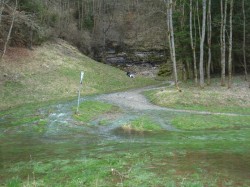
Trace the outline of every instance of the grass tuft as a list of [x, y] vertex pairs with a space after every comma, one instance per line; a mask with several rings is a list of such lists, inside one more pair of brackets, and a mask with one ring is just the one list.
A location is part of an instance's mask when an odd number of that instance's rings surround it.
[[87, 123], [97, 118], [102, 115], [109, 113], [114, 113], [118, 111], [119, 110], [118, 107], [115, 106], [110, 104], [96, 101], [86, 101], [82, 103], [81, 103], [79, 107], [79, 113], [74, 115], [74, 118], [82, 122]]
[[158, 125], [160, 124], [158, 124], [148, 117], [144, 116], [140, 117], [122, 126], [122, 129], [125, 131], [142, 131], [140, 132], [145, 131], [157, 131], [162, 130], [160, 126]]

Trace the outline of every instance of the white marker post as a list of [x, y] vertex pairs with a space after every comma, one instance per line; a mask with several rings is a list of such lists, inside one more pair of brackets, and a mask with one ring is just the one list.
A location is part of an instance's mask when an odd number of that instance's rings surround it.
[[79, 110], [80, 100], [80, 93], [83, 81], [84, 76], [84, 72], [82, 70], [81, 72], [80, 79], [80, 83], [78, 93], [78, 98], [77, 109], [76, 113], [78, 114]]

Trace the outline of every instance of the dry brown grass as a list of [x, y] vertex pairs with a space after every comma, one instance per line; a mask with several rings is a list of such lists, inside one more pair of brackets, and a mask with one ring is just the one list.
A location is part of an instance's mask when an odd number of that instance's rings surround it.
[[248, 86], [248, 82], [244, 81], [243, 77], [239, 76], [234, 78], [234, 82], [231, 90], [226, 87], [222, 87], [219, 85], [220, 79], [213, 79], [213, 84], [202, 89], [191, 84], [180, 84], [182, 92], [177, 91], [174, 87], [169, 87], [163, 90], [154, 92], [150, 94], [150, 97], [153, 102], [159, 105], [168, 107], [179, 108], [210, 110], [218, 111], [221, 109], [224, 111], [226, 107], [230, 110], [235, 107], [237, 108], [248, 109], [250, 108], [250, 90]]

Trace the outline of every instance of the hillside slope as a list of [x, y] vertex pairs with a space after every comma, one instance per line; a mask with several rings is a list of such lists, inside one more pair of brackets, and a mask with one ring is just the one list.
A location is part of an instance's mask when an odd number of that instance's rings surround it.
[[84, 71], [85, 73], [84, 81], [82, 91], [82, 95], [110, 92], [130, 88], [142, 86], [154, 83], [155, 80], [143, 77], [138, 77], [135, 79], [128, 78], [124, 72], [120, 70], [97, 62], [83, 55], [74, 47], [62, 40], [58, 40], [53, 42], [48, 42], [41, 46], [35, 47], [33, 51], [22, 48], [10, 48], [7, 52], [4, 60], [0, 65], [0, 110], [6, 109], [11, 107], [28, 103], [44, 102], [69, 98], [77, 96], [78, 86], [79, 88], [80, 71]]

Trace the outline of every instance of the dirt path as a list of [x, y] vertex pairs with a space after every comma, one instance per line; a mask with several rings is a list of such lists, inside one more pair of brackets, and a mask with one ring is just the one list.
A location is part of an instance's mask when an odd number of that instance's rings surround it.
[[143, 88], [145, 89], [140, 89], [123, 92], [114, 93], [100, 96], [98, 99], [101, 100], [113, 103], [121, 107], [134, 110], [165, 110], [165, 108], [151, 104], [141, 93], [144, 91], [151, 89], [154, 89], [152, 88]]
[[[159, 89], [166, 88], [166, 86], [162, 86], [160, 87], [148, 87], [122, 92], [107, 94], [99, 96], [97, 99], [100, 100], [112, 103], [121, 107], [124, 108], [137, 111], [150, 110], [156, 110], [176, 112], [187, 113], [197, 114], [208, 115], [216, 115], [235, 116], [247, 116], [233, 113], [225, 113], [215, 112], [201, 111], [189, 110], [175, 109], [163, 107], [158, 106], [151, 103], [143, 96], [142, 92], [155, 89]], [[174, 82], [168, 82], [169, 86], [167, 87], [171, 87], [174, 86]]]

